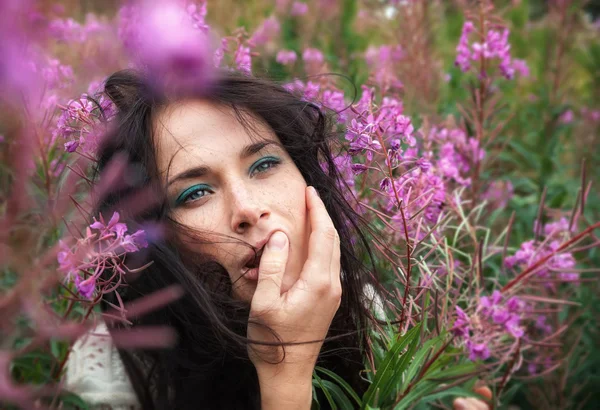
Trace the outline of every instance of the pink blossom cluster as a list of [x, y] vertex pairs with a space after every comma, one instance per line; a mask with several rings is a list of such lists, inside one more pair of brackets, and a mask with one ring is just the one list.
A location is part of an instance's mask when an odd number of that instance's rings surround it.
[[61, 19], [60, 18], [49, 21], [48, 26], [48, 34], [59, 41], [67, 43], [83, 43], [89, 40], [90, 37], [104, 32], [109, 32], [111, 29], [110, 25], [102, 22], [97, 19], [96, 15], [89, 13], [86, 17], [84, 24], [80, 24], [80, 23], [71, 18]]
[[258, 46], [266, 44], [270, 41], [276, 39], [281, 29], [280, 24], [278, 20], [275, 16], [270, 16], [262, 22], [262, 23], [255, 31], [250, 38], [250, 42], [256, 46]]
[[301, 16], [305, 15], [308, 11], [308, 6], [306, 3], [298, 1], [294, 1], [292, 4], [290, 11], [290, 16]]
[[319, 73], [323, 66], [325, 61], [323, 53], [319, 49], [313, 48], [307, 48], [302, 52], [302, 57], [304, 64], [305, 70], [309, 75], [313, 75]]
[[[494, 29], [487, 30], [485, 37], [477, 41], [471, 42], [471, 34], [475, 31], [475, 27], [471, 21], [466, 21], [463, 26], [461, 36], [456, 49], [457, 55], [455, 61], [455, 65], [459, 67], [461, 71], [466, 72], [470, 70], [472, 61], [490, 60], [497, 60], [499, 69], [502, 75], [508, 79], [512, 79], [517, 71], [521, 76], [529, 76], [529, 71], [528, 66], [524, 60], [513, 60], [510, 53], [510, 46], [508, 39], [510, 32], [506, 27], [501, 31]], [[481, 75], [487, 75], [483, 71]], [[481, 37], [480, 33], [476, 34]]]
[[62, 111], [57, 120], [56, 127], [52, 133], [54, 141], [60, 136], [68, 141], [64, 143], [65, 151], [71, 153], [79, 149], [83, 152], [88, 153], [94, 153], [99, 142], [99, 139], [104, 130], [105, 119], [109, 119], [113, 117], [116, 112], [116, 109], [110, 100], [104, 95], [99, 95], [97, 100], [92, 100], [88, 94], [83, 94], [80, 98], [75, 100], [71, 100], [64, 106], [59, 106]]
[[576, 271], [576, 261], [573, 254], [565, 251], [557, 252], [563, 242], [563, 238], [568, 237], [569, 233], [575, 230], [574, 226], [569, 227], [569, 221], [563, 217], [560, 220], [546, 224], [543, 228], [544, 241], [529, 240], [521, 244], [520, 248], [512, 255], [505, 259], [505, 266], [511, 269], [526, 269], [549, 257], [536, 271], [536, 276], [541, 279], [546, 281], [545, 286], [550, 289], [555, 289], [557, 281], [572, 282], [578, 283], [579, 275]]
[[297, 59], [297, 55], [295, 51], [291, 50], [279, 50], [276, 56], [276, 61], [281, 64], [284, 65], [291, 65], [295, 63]]
[[[385, 210], [392, 213], [391, 220], [392, 226], [404, 237], [406, 227], [411, 237], [422, 238], [438, 221], [448, 200], [448, 193], [454, 187], [467, 186], [471, 184], [469, 173], [474, 162], [480, 161], [486, 156], [475, 138], [468, 138], [463, 130], [455, 128], [432, 127], [426, 138], [418, 138], [410, 117], [404, 115], [403, 102], [391, 97], [384, 97], [379, 107], [373, 112], [373, 93], [364, 88], [363, 98], [355, 105], [355, 111], [359, 113], [349, 123], [346, 133], [346, 138], [349, 142], [348, 154], [356, 159], [350, 169], [357, 175], [362, 174], [378, 162], [392, 170], [401, 170], [398, 176], [392, 179], [387, 171], [379, 183], [380, 194], [385, 198]], [[399, 212], [398, 205], [403, 205], [403, 212]]]
[[497, 289], [489, 296], [484, 296], [480, 298], [474, 313], [470, 316], [460, 307], [456, 307], [456, 319], [452, 330], [455, 335], [461, 338], [469, 353], [469, 360], [485, 360], [494, 355], [506, 354], [506, 347], [508, 339], [509, 351], [513, 349], [516, 341], [523, 337], [525, 332], [521, 322], [526, 309], [525, 303], [516, 297], [505, 298]]
[[[127, 269], [123, 263], [123, 256], [127, 253], [136, 252], [140, 249], [148, 246], [144, 230], [139, 230], [132, 234], [128, 234], [126, 224], [119, 222], [120, 216], [118, 212], [114, 212], [109, 222], [106, 224], [102, 215], [89, 226], [84, 237], [71, 246], [67, 245], [64, 241], [60, 240], [60, 250], [57, 255], [60, 271], [65, 274], [67, 282], [74, 282], [76, 288], [80, 294], [88, 299], [92, 297], [97, 288], [97, 282], [104, 271], [110, 268], [118, 275], [126, 275]], [[111, 279], [107, 284], [114, 288], [114, 283]], [[120, 284], [120, 276], [116, 282]]]
[[367, 63], [371, 68], [371, 74], [372, 80], [380, 89], [385, 90], [389, 89], [396, 90], [401, 90], [403, 86], [402, 82], [398, 77], [398, 68], [397, 63], [401, 61], [405, 54], [401, 45], [383, 45], [378, 47], [370, 46], [365, 53], [365, 59]]

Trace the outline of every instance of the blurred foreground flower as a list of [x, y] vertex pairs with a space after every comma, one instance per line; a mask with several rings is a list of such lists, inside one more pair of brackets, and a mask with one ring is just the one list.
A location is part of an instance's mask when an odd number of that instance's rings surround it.
[[196, 5], [185, 6], [186, 2], [178, 0], [140, 0], [120, 9], [120, 31], [123, 42], [129, 52], [140, 67], [146, 69], [155, 86], [177, 93], [201, 93], [208, 89], [214, 74], [213, 57], [214, 52], [209, 30], [204, 20], [206, 13], [205, 2], [199, 9]]

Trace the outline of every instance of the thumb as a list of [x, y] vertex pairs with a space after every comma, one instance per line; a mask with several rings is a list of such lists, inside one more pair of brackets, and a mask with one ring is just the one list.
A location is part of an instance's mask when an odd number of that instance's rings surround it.
[[283, 277], [287, 263], [289, 251], [289, 242], [286, 234], [280, 231], [276, 231], [271, 236], [263, 252], [260, 263], [258, 273], [258, 279], [257, 288], [255, 294], [259, 294], [263, 301], [278, 300], [280, 296]]

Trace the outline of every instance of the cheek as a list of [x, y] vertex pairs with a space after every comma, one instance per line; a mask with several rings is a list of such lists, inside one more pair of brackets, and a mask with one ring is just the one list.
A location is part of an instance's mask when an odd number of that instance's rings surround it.
[[241, 248], [238, 244], [226, 236], [228, 234], [224, 230], [225, 224], [223, 212], [219, 211], [218, 207], [210, 205], [201, 208], [188, 210], [178, 215], [174, 215], [174, 219], [182, 225], [191, 230], [191, 237], [185, 236], [182, 238], [192, 251], [206, 255], [227, 266], [235, 254]]

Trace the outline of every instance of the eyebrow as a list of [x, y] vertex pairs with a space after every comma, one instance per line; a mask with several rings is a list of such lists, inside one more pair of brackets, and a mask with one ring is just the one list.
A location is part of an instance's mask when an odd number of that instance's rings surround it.
[[[211, 168], [203, 165], [203, 166], [194, 167], [181, 172], [168, 182], [167, 187], [178, 181], [199, 178], [211, 172]], [[240, 152], [239, 158], [243, 160], [259, 152], [268, 146], [273, 145], [283, 150], [283, 146], [278, 142], [274, 141], [262, 141], [245, 146]]]

